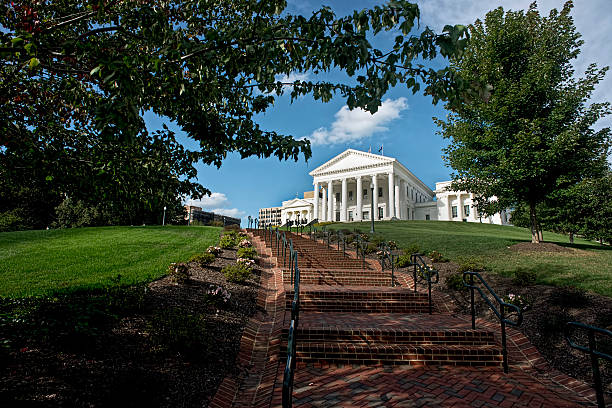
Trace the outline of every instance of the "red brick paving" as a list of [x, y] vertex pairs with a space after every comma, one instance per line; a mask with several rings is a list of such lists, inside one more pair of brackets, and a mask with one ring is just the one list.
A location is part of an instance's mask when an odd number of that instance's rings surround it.
[[[551, 369], [521, 332], [509, 328], [508, 337], [510, 373], [505, 375], [499, 367], [486, 368], [438, 366], [415, 367], [411, 366], [330, 364], [323, 358], [299, 362], [294, 382], [293, 405], [301, 407], [359, 407], [363, 406], [414, 407], [564, 407], [593, 406], [594, 394], [589, 385]], [[499, 324], [478, 319], [475, 331], [471, 330], [470, 316], [451, 316], [448, 297], [435, 295], [436, 312], [432, 315], [409, 309], [420, 302], [422, 292], [411, 300], [407, 293], [413, 282], [409, 275], [400, 275], [401, 288], [390, 288], [366, 286], [351, 286], [349, 282], [324, 282], [322, 286], [305, 284], [300, 288], [305, 307], [301, 315], [300, 323], [302, 344], [323, 339], [318, 347], [336, 349], [342, 348], [340, 355], [354, 350], [357, 343], [341, 346], [343, 341], [362, 342], [363, 349], [378, 352], [412, 344], [421, 346], [443, 344], [446, 350], [480, 342], [499, 344]], [[284, 310], [291, 287], [283, 283], [283, 270], [274, 266], [273, 250], [266, 249], [262, 239], [254, 237], [258, 252], [267, 254], [262, 261], [268, 266], [261, 293], [258, 300], [266, 312], [252, 318], [244, 332], [238, 364], [244, 374], [236, 378], [225, 378], [210, 406], [219, 407], [280, 407], [285, 346], [283, 339], [289, 317]], [[380, 277], [380, 267], [368, 259], [368, 266], [362, 276]], [[374, 307], [375, 302], [394, 302], [403, 298], [397, 308], [408, 308], [399, 314], [393, 307]], [[316, 264], [316, 246], [303, 242], [305, 254]], [[348, 313], [352, 301], [359, 307], [376, 309]], [[335, 255], [325, 245], [321, 253], [331, 259]], [[333, 269], [337, 262], [328, 259], [321, 262]], [[342, 270], [358, 272], [357, 267]], [[319, 272], [331, 272], [323, 267]], [[348, 258], [356, 256], [347, 251]], [[344, 258], [341, 251], [335, 256]], [[296, 246], [302, 241], [294, 239]]]

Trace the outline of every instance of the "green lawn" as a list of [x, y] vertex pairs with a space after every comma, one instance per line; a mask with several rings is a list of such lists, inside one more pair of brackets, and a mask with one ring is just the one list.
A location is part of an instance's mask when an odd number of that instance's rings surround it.
[[9, 232], [0, 234], [0, 297], [17, 297], [43, 295], [82, 289], [102, 287], [111, 283], [120, 274], [122, 283], [133, 283], [151, 280], [164, 275], [169, 263], [186, 260], [195, 253], [202, 252], [210, 245], [218, 243], [220, 228], [206, 227], [166, 226], [168, 227], [111, 227]]
[[[401, 248], [415, 242], [424, 251], [438, 250], [446, 257], [454, 261], [459, 261], [465, 257], [477, 257], [493, 272], [511, 277], [517, 268], [526, 268], [537, 272], [539, 282], [556, 285], [571, 285], [612, 297], [612, 247], [576, 238], [574, 245], [569, 245], [567, 236], [545, 232], [543, 240], [580, 249], [580, 251], [569, 253], [543, 253], [521, 254], [508, 249], [510, 245], [531, 240], [530, 232], [523, 228], [475, 223], [432, 221], [382, 221], [376, 223], [375, 230], [389, 240], [395, 240]], [[329, 225], [330, 229], [346, 228], [352, 230], [356, 228], [369, 233], [370, 223], [337, 224]]]

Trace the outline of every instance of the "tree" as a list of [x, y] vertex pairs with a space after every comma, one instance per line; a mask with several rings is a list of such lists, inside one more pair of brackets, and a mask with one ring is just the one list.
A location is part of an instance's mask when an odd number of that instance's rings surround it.
[[547, 18], [540, 16], [534, 2], [527, 11], [507, 11], [499, 8], [487, 13], [484, 23], [478, 20], [470, 28], [470, 43], [461, 58], [454, 58], [451, 63], [452, 70], [479, 92], [472, 92], [467, 103], [457, 106], [447, 106], [451, 111], [447, 120], [435, 119], [444, 137], [450, 139], [450, 144], [445, 150], [445, 158], [454, 171], [452, 188], [474, 192], [480, 197], [479, 210], [488, 214], [525, 203], [528, 207], [533, 242], [541, 242], [542, 234], [537, 208], [552, 192], [566, 188], [586, 178], [600, 177], [605, 168], [610, 138], [609, 128], [594, 131], [591, 126], [600, 118], [610, 113], [610, 104], [604, 103], [586, 104], [593, 90], [603, 77], [608, 68], [597, 69], [595, 64], [590, 65], [583, 78], [576, 79], [570, 62], [578, 56], [582, 43], [571, 18], [572, 2], [567, 2], [561, 11], [552, 10]]
[[[418, 6], [401, 0], [339, 18], [325, 6], [308, 17], [285, 14], [286, 1], [223, 0], [219, 1], [138, 1], [96, 0], [86, 2], [58, 1], [3, 2], [0, 7], [0, 142], [3, 165], [27, 154], [40, 158], [28, 165], [29, 173], [41, 186], [55, 189], [55, 196], [79, 184], [92, 185], [106, 179], [98, 174], [121, 173], [129, 169], [130, 158], [119, 153], [126, 151], [135, 153], [150, 140], [141, 114], [150, 111], [174, 122], [201, 146], [198, 152], [181, 151], [172, 135], [167, 134], [163, 142], [172, 154], [182, 154], [181, 190], [196, 198], [208, 191], [192, 181], [195, 173], [187, 164], [199, 161], [220, 166], [228, 152], [238, 152], [242, 157], [253, 156], [298, 160], [299, 155], [310, 158], [310, 142], [260, 128], [253, 116], [270, 108], [278, 96], [290, 90], [292, 99], [308, 93], [325, 102], [338, 93], [347, 99], [348, 106], [376, 111], [386, 90], [400, 83], [417, 92], [422, 84], [434, 100], [456, 100], [460, 94], [449, 69], [433, 70], [413, 61], [458, 54], [466, 43], [464, 26], [447, 26], [439, 36], [427, 28], [417, 35], [410, 34], [419, 18]], [[348, 74], [347, 84], [322, 81], [279, 82], [278, 77], [296, 72], [324, 73], [335, 68]], [[368, 37], [386, 29], [399, 32], [389, 50], [372, 49]], [[115, 178], [116, 188], [127, 190], [126, 178]], [[86, 151], [96, 156], [86, 164], [81, 155]], [[159, 179], [143, 181], [150, 186]], [[147, 177], [142, 171], [132, 175]]]

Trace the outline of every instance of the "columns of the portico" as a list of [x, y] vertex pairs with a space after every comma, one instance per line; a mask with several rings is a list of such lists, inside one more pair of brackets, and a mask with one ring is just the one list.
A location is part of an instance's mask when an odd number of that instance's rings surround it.
[[409, 215], [404, 212], [408, 212], [407, 206], [406, 187], [406, 183], [405, 179], [401, 178], [400, 179], [400, 184], [399, 188], [400, 192], [400, 209], [401, 207], [400, 213], [398, 218], [404, 220], [408, 219]]
[[401, 219], [400, 195], [400, 187], [399, 178], [398, 176], [398, 181], [394, 180], [395, 187], [394, 185], [395, 210], [396, 217]]
[[317, 219], [318, 219], [319, 211], [318, 206], [319, 208], [319, 186], [318, 182], [316, 183], [314, 183], [314, 218]]
[[464, 216], [463, 211], [463, 207], [461, 197], [462, 196], [461, 194], [457, 194], [458, 212], [458, 217], [460, 221], [463, 221]]
[[361, 176], [357, 176], [356, 179], [356, 209], [354, 217], [355, 220], [358, 221], [362, 220], [362, 200], [363, 196], [362, 187], [362, 180]]
[[340, 221], [342, 222], [346, 222], [347, 220], [347, 203], [348, 199], [347, 178], [343, 178], [342, 180], [341, 189], [341, 204]]
[[328, 183], [328, 206], [327, 211], [328, 209], [328, 214], [327, 221], [333, 221], [334, 219], [334, 204], [333, 181], [330, 180]]
[[372, 175], [372, 183], [373, 187], [372, 196], [374, 210], [374, 214], [370, 214], [375, 220], [378, 219], [378, 182], [377, 175]]
[[392, 172], [388, 173], [388, 212], [387, 217], [391, 218], [395, 216], [395, 205], [394, 194], [395, 190], [394, 185], [394, 174], [395, 173]]
[[452, 196], [453, 195], [449, 194], [447, 196], [447, 205], [448, 219], [449, 221], [453, 221], [452, 212]]
[[324, 187], [322, 187], [322, 206], [321, 217], [321, 221], [326, 221], [327, 219], [327, 189]]

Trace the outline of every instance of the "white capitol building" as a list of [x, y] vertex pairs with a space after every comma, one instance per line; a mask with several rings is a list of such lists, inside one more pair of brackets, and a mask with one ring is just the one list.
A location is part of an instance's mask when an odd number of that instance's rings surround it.
[[319, 222], [330, 221], [350, 222], [370, 220], [373, 198], [375, 220], [433, 220], [479, 222], [505, 225], [509, 223], [509, 217], [507, 211], [486, 217], [479, 215], [473, 203], [471, 193], [446, 190], [451, 182], [438, 182], [434, 192], [395, 158], [349, 149], [308, 173], [313, 177], [314, 191], [305, 192], [303, 198], [296, 198], [282, 202], [282, 207], [263, 208], [259, 210], [259, 218], [262, 223], [277, 225], [282, 225], [289, 221], [309, 222], [317, 218]]

